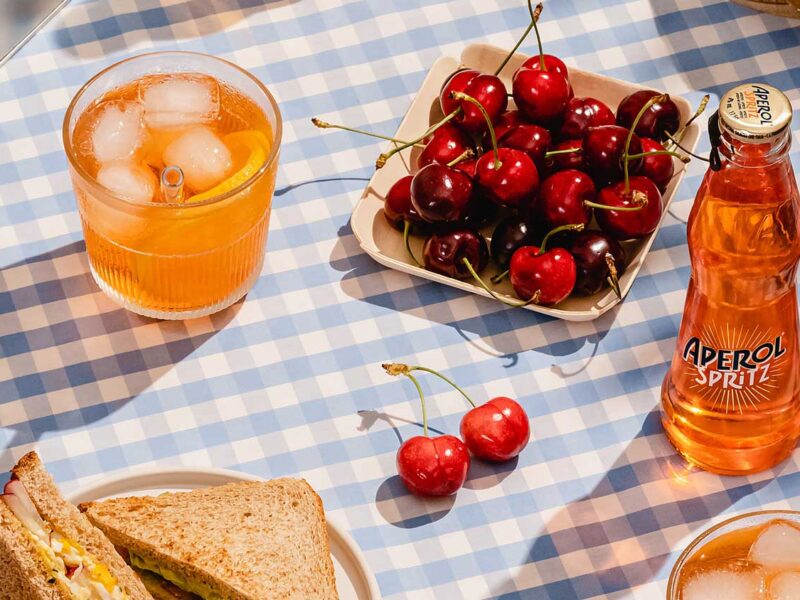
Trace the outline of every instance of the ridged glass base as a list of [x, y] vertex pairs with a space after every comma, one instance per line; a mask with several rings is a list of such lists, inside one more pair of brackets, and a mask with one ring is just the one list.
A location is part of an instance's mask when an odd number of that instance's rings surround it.
[[197, 318], [214, 314], [231, 306], [248, 293], [260, 275], [260, 269], [255, 269], [245, 282], [231, 294], [222, 300], [206, 307], [190, 310], [177, 311], [157, 310], [139, 305], [126, 298], [106, 282], [98, 275], [93, 266], [90, 265], [90, 270], [94, 280], [103, 292], [115, 302], [127, 310], [146, 317], [165, 320], [183, 320]]

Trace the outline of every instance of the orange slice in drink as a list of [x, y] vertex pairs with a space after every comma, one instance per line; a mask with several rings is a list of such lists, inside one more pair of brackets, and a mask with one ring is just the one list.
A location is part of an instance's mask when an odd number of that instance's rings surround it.
[[262, 166], [266, 160], [270, 145], [270, 141], [263, 132], [256, 130], [245, 130], [226, 135], [223, 140], [233, 154], [234, 164], [242, 165], [235, 173], [212, 188], [202, 193], [193, 195], [186, 200], [186, 204], [204, 201], [231, 191], [244, 183], [254, 175]]

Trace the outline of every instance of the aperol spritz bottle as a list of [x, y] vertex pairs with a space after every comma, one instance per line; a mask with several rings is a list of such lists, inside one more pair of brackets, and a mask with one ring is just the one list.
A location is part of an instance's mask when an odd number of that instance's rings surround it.
[[745, 84], [723, 96], [719, 111], [709, 122], [712, 145], [712, 161], [693, 206], [688, 225], [688, 240], [692, 271], [676, 351], [662, 387], [663, 424], [669, 440], [686, 459], [704, 469], [723, 474], [744, 474], [764, 470], [784, 459], [795, 446], [800, 430], [800, 379], [798, 373], [798, 313], [795, 278], [800, 252], [799, 220], [800, 197], [788, 153], [790, 147], [792, 107], [785, 95], [767, 84]]

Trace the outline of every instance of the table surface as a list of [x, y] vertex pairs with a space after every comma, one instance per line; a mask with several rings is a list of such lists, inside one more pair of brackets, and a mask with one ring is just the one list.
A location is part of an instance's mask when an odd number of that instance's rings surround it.
[[[751, 477], [725, 478], [688, 469], [673, 453], [659, 424], [659, 387], [673, 350], [689, 273], [684, 223], [704, 168], [695, 163], [627, 301], [595, 322], [576, 324], [546, 318], [383, 268], [361, 252], [348, 221], [383, 143], [343, 132], [318, 132], [309, 121], [310, 115], [393, 133], [430, 65], [442, 54], [458, 56], [463, 45], [479, 40], [510, 47], [528, 20], [522, 0], [237, 0], [96, 0], [71, 3], [0, 71], [0, 469], [4, 471], [25, 451], [36, 446], [65, 490], [138, 466], [182, 464], [234, 468], [265, 477], [304, 476], [321, 494], [328, 512], [350, 529], [387, 597], [442, 598], [658, 598], [676, 555], [696, 533], [726, 516], [764, 507], [800, 507], [800, 466], [796, 456], [772, 470]], [[208, 52], [230, 59], [260, 77], [278, 98], [286, 123], [266, 266], [246, 300], [215, 316], [188, 322], [157, 322], [123, 311], [104, 296], [91, 279], [60, 136], [63, 113], [78, 87], [101, 68], [134, 53], [175, 48]], [[547, 49], [582, 68], [700, 98], [704, 90], [716, 96], [741, 80], [764, 80], [786, 90], [796, 107], [800, 105], [799, 24], [713, 0], [550, 0], [541, 25]], [[533, 441], [515, 464], [495, 466], [474, 462], [465, 488], [454, 498], [425, 501], [409, 496], [393, 473], [398, 440], [420, 433], [418, 409], [410, 382], [389, 379], [379, 367], [386, 360], [420, 363], [445, 370], [479, 399], [503, 393], [520, 399], [531, 416]], [[456, 433], [464, 402], [442, 384], [426, 379], [433, 429]]]

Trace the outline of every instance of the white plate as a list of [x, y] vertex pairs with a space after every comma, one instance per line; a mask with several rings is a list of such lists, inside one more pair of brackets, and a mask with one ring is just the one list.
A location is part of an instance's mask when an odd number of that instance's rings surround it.
[[[351, 220], [352, 229], [362, 248], [379, 263], [398, 270], [488, 297], [488, 293], [470, 280], [460, 281], [428, 271], [415, 265], [406, 254], [401, 235], [386, 222], [382, 212], [384, 197], [393, 183], [411, 172], [408, 165], [415, 164], [417, 153], [409, 149], [401, 153], [402, 158], [394, 157], [382, 168], [375, 172], [354, 211]], [[460, 66], [477, 69], [483, 72], [494, 72], [508, 51], [490, 45], [474, 44], [465, 48], [459, 61], [451, 57], [441, 57], [433, 65], [409, 109], [395, 136], [400, 139], [412, 139], [426, 130], [430, 123], [439, 120], [442, 116], [438, 101], [439, 92], [446, 79]], [[570, 81], [577, 97], [589, 96], [599, 99], [615, 110], [622, 99], [632, 92], [648, 88], [635, 84], [571, 68]], [[595, 319], [620, 302], [610, 289], [588, 297], [570, 297], [555, 307], [525, 306], [529, 310], [572, 321], [585, 321]], [[629, 261], [626, 271], [620, 278], [620, 286], [623, 297], [627, 294], [657, 234], [658, 230], [641, 240], [624, 244]], [[663, 197], [665, 214], [684, 175], [685, 166], [676, 159], [676, 174]], [[511, 77], [527, 56], [516, 53], [500, 75], [508, 89], [511, 90]], [[689, 127], [682, 144], [693, 152], [698, 142], [700, 129], [696, 122]], [[694, 112], [695, 108], [684, 98], [671, 94], [672, 100], [678, 105], [684, 123]], [[423, 239], [416, 235], [411, 245], [417, 257], [421, 256]], [[507, 281], [495, 288], [497, 292], [513, 296], [511, 285]], [[492, 263], [482, 274], [485, 281], [498, 271]], [[489, 238], [492, 230], [491, 226], [482, 232]], [[514, 108], [512, 98], [509, 108]]]
[[[153, 496], [165, 492], [184, 491], [222, 485], [233, 482], [263, 480], [260, 478], [239, 472], [217, 469], [172, 468], [142, 471], [104, 480], [98, 483], [77, 490], [66, 498], [75, 504], [117, 497], [134, 496]], [[355, 542], [342, 527], [331, 522], [326, 516], [331, 552], [334, 565], [337, 588], [340, 600], [379, 600], [380, 594], [377, 582], [369, 570], [363, 555]]]

